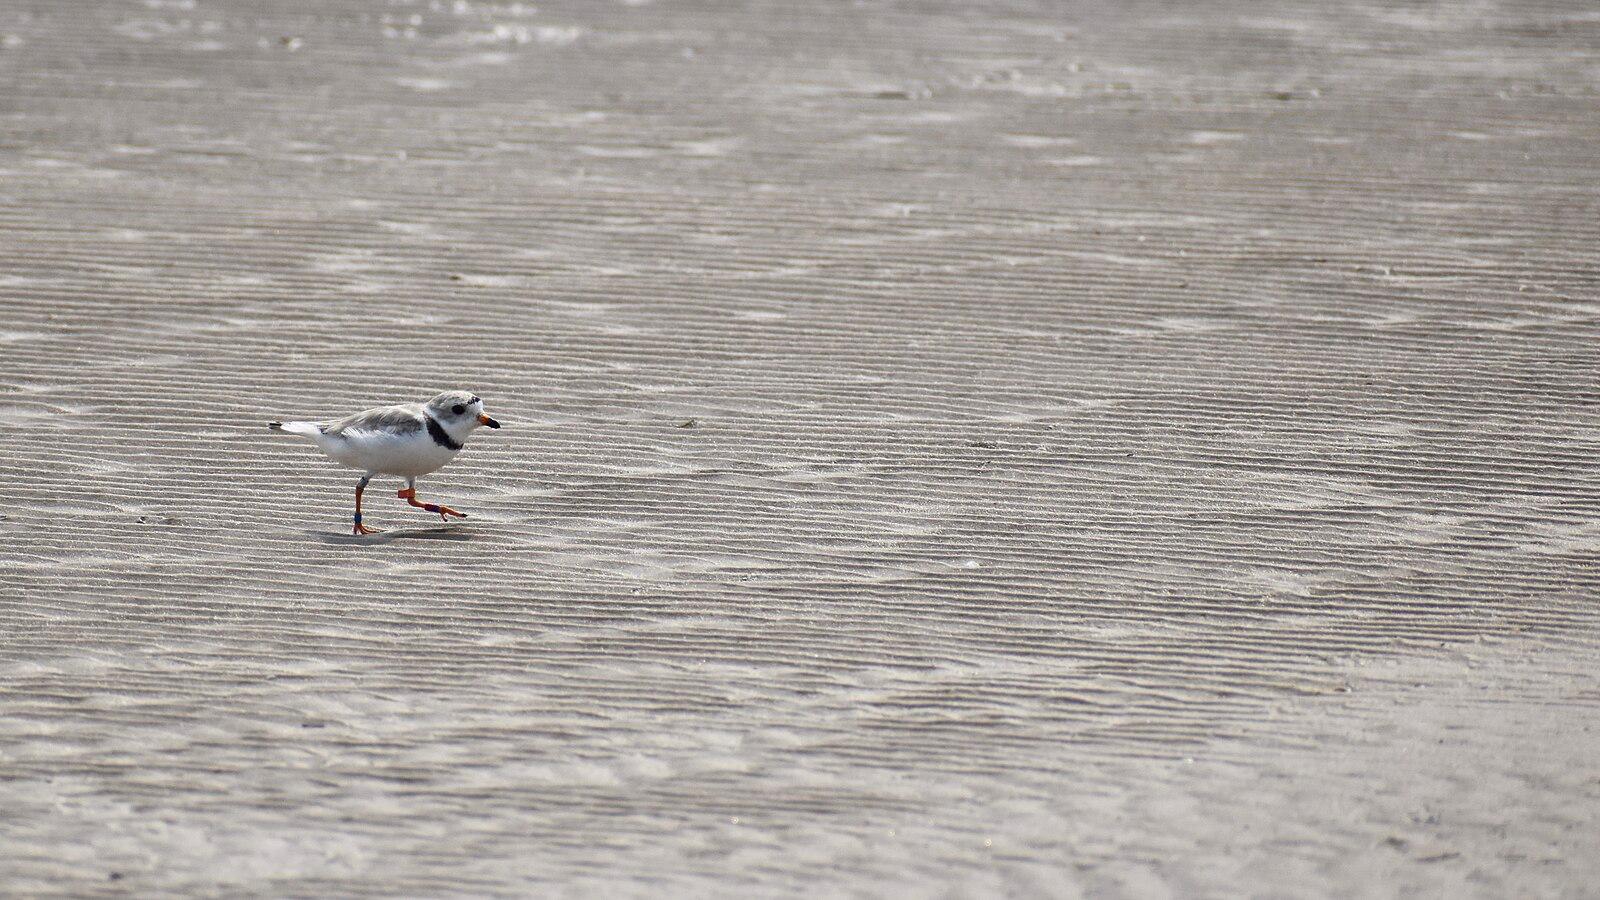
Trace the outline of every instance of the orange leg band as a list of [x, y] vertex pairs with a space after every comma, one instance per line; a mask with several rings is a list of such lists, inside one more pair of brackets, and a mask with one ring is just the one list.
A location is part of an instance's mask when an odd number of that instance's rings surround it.
[[415, 498], [415, 488], [406, 488], [398, 491], [397, 496], [406, 500], [410, 506], [421, 508], [427, 511], [439, 514], [442, 521], [446, 521], [448, 516], [466, 517], [466, 514], [446, 506], [420, 502]]

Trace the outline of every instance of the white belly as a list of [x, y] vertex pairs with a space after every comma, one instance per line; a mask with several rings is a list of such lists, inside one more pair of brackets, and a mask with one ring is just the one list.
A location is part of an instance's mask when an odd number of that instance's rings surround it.
[[337, 462], [369, 472], [407, 477], [418, 477], [436, 471], [452, 460], [458, 452], [437, 443], [423, 430], [398, 437], [364, 432], [345, 437], [323, 437], [318, 441], [327, 454]]

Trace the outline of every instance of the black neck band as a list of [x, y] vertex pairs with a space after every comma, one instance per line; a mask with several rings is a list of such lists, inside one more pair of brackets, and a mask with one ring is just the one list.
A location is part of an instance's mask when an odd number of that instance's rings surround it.
[[425, 415], [428, 433], [435, 443], [453, 451], [460, 451], [464, 446], [452, 438], [434, 418]]

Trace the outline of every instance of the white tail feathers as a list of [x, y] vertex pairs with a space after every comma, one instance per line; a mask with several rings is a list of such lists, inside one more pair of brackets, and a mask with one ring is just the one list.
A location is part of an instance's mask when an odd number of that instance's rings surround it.
[[315, 423], [307, 422], [272, 422], [267, 426], [272, 430], [299, 434], [311, 437], [315, 437], [321, 434], [321, 429]]

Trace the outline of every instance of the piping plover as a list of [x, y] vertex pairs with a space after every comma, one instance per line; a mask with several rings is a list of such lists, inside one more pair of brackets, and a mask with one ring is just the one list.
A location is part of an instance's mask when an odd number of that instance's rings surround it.
[[385, 474], [403, 477], [407, 486], [397, 494], [412, 506], [440, 514], [442, 522], [449, 516], [467, 516], [447, 506], [419, 502], [415, 496], [416, 478], [438, 470], [453, 459], [475, 429], [482, 425], [498, 429], [500, 423], [483, 413], [482, 399], [467, 391], [448, 391], [423, 404], [405, 404], [369, 409], [332, 422], [293, 421], [268, 423], [271, 430], [300, 434], [313, 439], [326, 455], [338, 462], [366, 472], [355, 488], [354, 534], [373, 534], [379, 531], [362, 525], [361, 496], [373, 475]]

